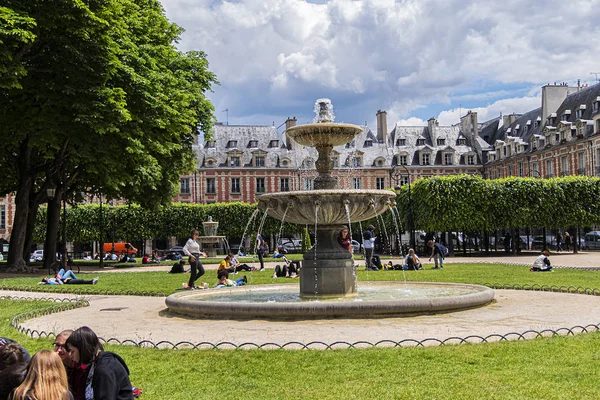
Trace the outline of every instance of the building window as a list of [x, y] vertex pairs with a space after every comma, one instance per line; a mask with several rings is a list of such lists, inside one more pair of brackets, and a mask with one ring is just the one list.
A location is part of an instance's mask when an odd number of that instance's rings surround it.
[[190, 179], [188, 178], [184, 178], [180, 179], [180, 194], [190, 194]]
[[290, 191], [289, 186], [289, 178], [280, 178], [280, 191], [284, 192], [285, 191]]
[[551, 178], [554, 176], [553, 165], [553, 161], [551, 160], [546, 160], [546, 178]]
[[376, 178], [376, 189], [380, 190], [384, 190], [385, 188], [385, 178], [381, 177], [377, 177], [379, 178]]
[[361, 178], [355, 178], [357, 177], [353, 178], [353, 188], [356, 189], [362, 189]]
[[352, 162], [352, 166], [356, 168], [357, 167], [361, 167], [362, 165], [361, 158], [359, 157], [353, 157]]
[[4, 205], [0, 205], [0, 229], [6, 229], [6, 206]]
[[402, 138], [400, 138], [396, 140], [396, 146], [405, 146], [406, 144], [406, 139]]
[[408, 165], [407, 160], [407, 155], [399, 155], [398, 158], [398, 165]]
[[256, 193], [266, 193], [265, 178], [256, 178]]
[[208, 159], [206, 162], [206, 166], [209, 167], [214, 167], [215, 165], [215, 161], [212, 159]]
[[421, 146], [425, 145], [425, 139], [421, 138], [417, 140], [417, 146]]
[[207, 141], [205, 145], [205, 148], [215, 148], [216, 146], [214, 141]]
[[333, 163], [334, 168], [339, 168], [339, 156], [334, 156], [336, 157], [332, 157]]
[[421, 157], [422, 157], [422, 160], [421, 165], [430, 165], [430, 154], [428, 153], [423, 153]]
[[539, 166], [537, 162], [532, 164], [532, 176], [535, 177], [540, 177], [539, 170]]
[[586, 175], [585, 158], [585, 157], [584, 153], [578, 153], [578, 175]]
[[314, 179], [310, 178], [305, 178], [304, 181], [304, 190], [314, 190]]
[[372, 147], [373, 145], [373, 141], [371, 140], [366, 140], [364, 146], [367, 147]]
[[593, 113], [596, 114], [599, 110], [599, 106], [600, 102], [598, 101], [597, 101], [593, 103]]
[[513, 176], [513, 170], [512, 165], [508, 165], [508, 176]]
[[241, 193], [240, 180], [240, 178], [232, 178], [231, 181], [231, 193]]
[[501, 178], [502, 176], [502, 169], [499, 167], [497, 170], [497, 178]]
[[401, 186], [407, 184], [409, 184], [409, 176], [407, 175], [402, 175], [401, 177], [400, 175], [399, 184]]
[[269, 148], [275, 148], [279, 147], [279, 140], [271, 140], [269, 143]]
[[445, 139], [443, 138], [438, 138], [437, 141], [437, 145], [440, 146], [446, 145], [445, 144]]
[[444, 156], [444, 161], [445, 165], [453, 165], [453, 154], [451, 153], [445, 153]]
[[241, 166], [240, 157], [236, 157], [238, 156], [234, 157], [231, 157], [231, 167], [239, 167]]
[[345, 145], [345, 148], [354, 148], [355, 146], [355, 142], [354, 140], [350, 142]]
[[570, 174], [569, 168], [568, 157], [566, 156], [562, 157], [561, 158], [561, 174], [562, 176], [566, 176]]
[[457, 145], [466, 145], [466, 139], [464, 138], [461, 138], [457, 139]]
[[524, 176], [524, 172], [523, 163], [521, 162], [519, 162], [518, 165], [519, 176], [522, 177]]
[[250, 140], [248, 146], [248, 148], [258, 148], [258, 141], [256, 140]]
[[216, 182], [215, 178], [207, 178], [206, 181], [206, 193], [209, 194], [216, 194]]
[[265, 167], [265, 157], [263, 156], [255, 156], [255, 167]]
[[232, 140], [228, 141], [228, 142], [226, 147], [229, 148], [236, 148], [237, 146], [237, 141], [235, 140]]

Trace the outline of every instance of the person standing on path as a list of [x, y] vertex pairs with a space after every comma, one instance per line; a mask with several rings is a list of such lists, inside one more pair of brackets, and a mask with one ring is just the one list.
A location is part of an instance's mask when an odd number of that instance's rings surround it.
[[256, 250], [259, 260], [260, 264], [260, 268], [259, 272], [263, 272], [265, 271], [264, 260], [263, 260], [265, 249], [266, 251], [266, 247], [265, 245], [266, 243], [260, 233], [257, 234], [256, 245]]
[[434, 265], [435, 264], [433, 269], [443, 269], [443, 265], [444, 255], [442, 250], [439, 244], [438, 243], [434, 243], [433, 240], [428, 240], [427, 244], [431, 250], [431, 254], [429, 258], [429, 262], [433, 257], [434, 261]]
[[374, 232], [375, 228], [373, 225], [369, 225], [367, 229], [363, 234], [363, 243], [365, 251], [365, 261], [367, 270], [373, 269], [377, 269], [371, 265], [374, 249], [375, 239]]
[[[191, 231], [191, 236], [188, 240], [183, 248], [183, 253], [189, 257], [189, 263], [191, 267], [190, 277], [188, 283], [187, 288], [193, 291], [195, 281], [203, 275], [205, 274], [205, 270], [202, 264], [199, 259], [201, 254], [199, 244], [196, 242], [199, 235], [199, 233], [196, 229]], [[202, 282], [201, 288], [207, 286]]]

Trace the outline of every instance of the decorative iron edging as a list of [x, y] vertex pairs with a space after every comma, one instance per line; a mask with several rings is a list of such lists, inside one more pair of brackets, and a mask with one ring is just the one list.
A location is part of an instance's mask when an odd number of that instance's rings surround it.
[[[249, 350], [253, 349], [264, 350], [284, 349], [303, 350], [327, 350], [354, 349], [375, 347], [384, 348], [393, 347], [442, 346], [446, 345], [492, 343], [505, 341], [528, 340], [546, 337], [566, 336], [600, 331], [600, 324], [589, 324], [584, 326], [578, 325], [570, 328], [546, 329], [540, 331], [530, 330], [521, 333], [511, 332], [504, 334], [493, 334], [485, 336], [475, 335], [470, 335], [463, 338], [455, 336], [444, 339], [428, 338], [422, 340], [412, 339], [405, 339], [398, 341], [386, 339], [375, 342], [363, 341], [352, 342], [338, 341], [329, 344], [321, 341], [313, 341], [305, 344], [301, 342], [294, 341], [281, 344], [270, 342], [259, 344], [248, 342], [237, 345], [231, 342], [221, 342], [217, 343], [205, 342], [193, 343], [189, 341], [172, 342], [164, 340], [156, 343], [150, 340], [137, 341], [130, 339], [120, 340], [116, 338], [107, 338], [99, 337], [100, 341], [107, 344], [130, 345], [142, 348], [170, 349], [217, 350]], [[51, 301], [63, 303], [59, 305], [31, 311], [15, 316], [11, 322], [11, 326], [24, 334], [33, 338], [46, 338], [55, 336], [54, 332], [40, 331], [22, 327], [20, 324], [26, 320], [59, 312], [89, 306], [88, 300], [74, 299], [38, 298], [10, 296], [2, 296], [0, 299], [35, 301]], [[484, 286], [497, 289], [527, 290], [592, 295], [596, 296], [600, 295], [600, 289], [569, 286], [552, 286], [536, 284], [498, 284], [483, 283]]]
[[83, 289], [72, 291], [65, 288], [58, 288], [53, 285], [41, 285], [41, 287], [21, 286], [11, 286], [1, 285], [0, 290], [11, 291], [33, 292], [56, 293], [61, 294], [84, 295], [95, 295], [124, 296], [122, 295], [133, 296], [160, 297], [166, 297], [166, 294], [162, 292], [146, 291], [122, 290], [103, 290]]

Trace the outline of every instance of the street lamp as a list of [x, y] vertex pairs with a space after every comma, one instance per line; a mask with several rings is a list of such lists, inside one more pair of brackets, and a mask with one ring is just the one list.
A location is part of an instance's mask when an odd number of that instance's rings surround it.
[[102, 201], [102, 196], [100, 193], [99, 197], [100, 207], [99, 205], [100, 219], [100, 231], [99, 238], [100, 254], [99, 267], [102, 268], [104, 267], [104, 248], [103, 227], [104, 229], [103, 222]]
[[62, 266], [65, 270], [66, 269], [67, 265], [67, 255], [66, 232], [66, 185], [63, 184], [63, 207], [62, 230], [62, 240], [63, 244], [62, 261]]
[[111, 255], [114, 254], [115, 233], [115, 223], [114, 206], [114, 202], [112, 199], [109, 204], [110, 204], [110, 211], [112, 218], [111, 224], [112, 230], [112, 239], [111, 237], [112, 242], [112, 246]]
[[408, 210], [409, 214], [408, 219], [408, 225], [410, 236], [410, 244], [411, 248], [415, 249], [414, 225], [412, 205], [411, 194], [411, 177], [409, 169], [404, 165], [399, 165], [397, 164], [392, 166], [392, 170], [390, 172], [390, 177], [395, 183], [399, 187], [400, 183], [400, 179], [404, 174], [399, 169], [401, 168], [405, 170], [408, 178]]

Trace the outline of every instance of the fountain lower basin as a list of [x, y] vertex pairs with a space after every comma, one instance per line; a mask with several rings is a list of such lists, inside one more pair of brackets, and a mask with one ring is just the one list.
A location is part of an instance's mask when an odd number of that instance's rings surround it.
[[297, 286], [293, 285], [262, 286], [226, 288], [212, 290], [176, 293], [167, 297], [166, 304], [171, 312], [198, 318], [239, 319], [292, 319], [296, 320], [328, 318], [359, 318], [412, 315], [447, 312], [483, 306], [490, 303], [494, 297], [494, 291], [486, 286], [450, 283], [441, 283], [367, 282], [361, 284], [357, 292], [350, 296], [321, 296], [312, 299], [299, 294]]

